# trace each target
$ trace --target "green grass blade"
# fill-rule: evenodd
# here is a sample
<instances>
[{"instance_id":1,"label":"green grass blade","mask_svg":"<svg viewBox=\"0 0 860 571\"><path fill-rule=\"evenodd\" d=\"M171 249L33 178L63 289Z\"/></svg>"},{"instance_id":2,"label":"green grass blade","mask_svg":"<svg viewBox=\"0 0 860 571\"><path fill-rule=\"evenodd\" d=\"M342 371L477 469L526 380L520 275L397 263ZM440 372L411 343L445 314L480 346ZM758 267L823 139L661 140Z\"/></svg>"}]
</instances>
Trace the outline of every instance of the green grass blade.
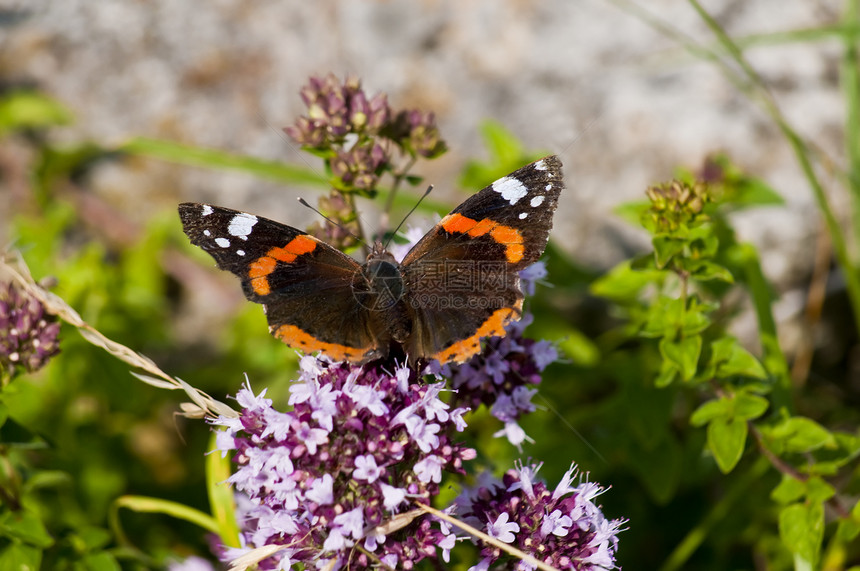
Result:
<instances>
[{"instance_id":1,"label":"green grass blade","mask_svg":"<svg viewBox=\"0 0 860 571\"><path fill-rule=\"evenodd\" d=\"M840 79L846 107L845 128L844 142L848 161L848 169L847 184L853 197L853 220L855 239L860 244L860 58L858 58L858 38L856 33L850 33L846 31L842 33L842 38L844 48L842 57ZM860 23L860 0L847 0L843 21L843 29L848 30L852 28L856 29Z\"/></svg>"},{"instance_id":2,"label":"green grass blade","mask_svg":"<svg viewBox=\"0 0 860 571\"><path fill-rule=\"evenodd\" d=\"M314 171L309 167L299 167L279 162L230 153L222 150L205 148L169 141L146 138L136 138L116 149L125 153L150 157L187 165L240 171L264 178L284 183L329 187L328 181L323 173Z\"/></svg>"},{"instance_id":3,"label":"green grass blade","mask_svg":"<svg viewBox=\"0 0 860 571\"><path fill-rule=\"evenodd\" d=\"M187 521L214 533L219 533L220 529L215 519L205 513L180 503L162 499L142 496L126 495L117 499L114 504L115 509L126 508L141 513L159 513L171 516L175 518Z\"/></svg>"}]
</instances>

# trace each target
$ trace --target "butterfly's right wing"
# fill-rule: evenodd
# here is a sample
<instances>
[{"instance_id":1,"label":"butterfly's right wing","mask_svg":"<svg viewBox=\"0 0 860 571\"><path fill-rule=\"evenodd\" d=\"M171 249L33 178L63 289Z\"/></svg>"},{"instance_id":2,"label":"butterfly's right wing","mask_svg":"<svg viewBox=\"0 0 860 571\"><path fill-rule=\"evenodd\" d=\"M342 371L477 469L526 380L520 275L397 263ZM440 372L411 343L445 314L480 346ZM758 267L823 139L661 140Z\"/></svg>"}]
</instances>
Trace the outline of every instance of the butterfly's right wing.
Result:
<instances>
[{"instance_id":1,"label":"butterfly's right wing","mask_svg":"<svg viewBox=\"0 0 860 571\"><path fill-rule=\"evenodd\" d=\"M306 352L321 351L333 359L361 362L380 356L378 340L374 338L370 312L358 303L353 293L354 280L361 279L360 266L356 261L321 241L295 228L253 215L221 207L195 203L183 203L178 207L183 228L193 244L199 246L213 257L220 269L230 271L241 280L244 293L249 300L264 305L271 333L286 344Z\"/></svg>"}]
</instances>

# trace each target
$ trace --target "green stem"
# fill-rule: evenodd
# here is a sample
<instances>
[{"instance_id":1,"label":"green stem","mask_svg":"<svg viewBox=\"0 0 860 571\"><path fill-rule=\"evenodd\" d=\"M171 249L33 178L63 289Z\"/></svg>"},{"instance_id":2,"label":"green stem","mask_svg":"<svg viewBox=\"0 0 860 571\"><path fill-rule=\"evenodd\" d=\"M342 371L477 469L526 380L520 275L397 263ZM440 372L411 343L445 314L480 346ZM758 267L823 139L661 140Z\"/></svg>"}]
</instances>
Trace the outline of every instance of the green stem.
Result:
<instances>
[{"instance_id":1,"label":"green stem","mask_svg":"<svg viewBox=\"0 0 860 571\"><path fill-rule=\"evenodd\" d=\"M394 182L387 198L384 211L386 215L390 214L394 201L396 195L400 185L407 175L409 171L416 162L417 161L416 157L410 157L410 159L404 168L398 170L394 175Z\"/></svg>"},{"instance_id":2,"label":"green stem","mask_svg":"<svg viewBox=\"0 0 860 571\"><path fill-rule=\"evenodd\" d=\"M689 0L690 3L713 32L734 61L740 66L753 88L749 95L756 96L772 119L778 126L789 143L812 190L818 206L823 216L833 243L835 257L844 275L854 317L855 325L860 333L860 278L848 254L847 246L839 223L831 207L823 187L812 165L806 145L794 129L789 125L759 76L746 60L738 47L710 14L702 8L697 0Z\"/></svg>"}]
</instances>

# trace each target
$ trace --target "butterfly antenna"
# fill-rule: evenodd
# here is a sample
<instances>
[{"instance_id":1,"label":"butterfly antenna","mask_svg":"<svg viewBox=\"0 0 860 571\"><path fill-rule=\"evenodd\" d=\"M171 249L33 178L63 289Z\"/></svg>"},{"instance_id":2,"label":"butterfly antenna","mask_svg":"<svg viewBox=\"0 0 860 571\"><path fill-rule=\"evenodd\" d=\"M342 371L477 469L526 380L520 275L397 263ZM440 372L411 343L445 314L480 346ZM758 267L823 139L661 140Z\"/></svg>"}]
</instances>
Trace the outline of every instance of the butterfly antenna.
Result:
<instances>
[{"instance_id":1,"label":"butterfly antenna","mask_svg":"<svg viewBox=\"0 0 860 571\"><path fill-rule=\"evenodd\" d=\"M365 241L351 232L343 225L333 220L324 214L319 210L311 205L303 198L299 196L298 200L303 206L307 207L322 217L330 223L335 226L339 228L362 244L366 245Z\"/></svg>"},{"instance_id":2,"label":"butterfly antenna","mask_svg":"<svg viewBox=\"0 0 860 571\"><path fill-rule=\"evenodd\" d=\"M405 217L401 221L395 229L390 235L384 246L385 246L386 250L391 241L409 217L418 207L421 203L430 193L433 189L433 185L430 185Z\"/></svg>"}]
</instances>

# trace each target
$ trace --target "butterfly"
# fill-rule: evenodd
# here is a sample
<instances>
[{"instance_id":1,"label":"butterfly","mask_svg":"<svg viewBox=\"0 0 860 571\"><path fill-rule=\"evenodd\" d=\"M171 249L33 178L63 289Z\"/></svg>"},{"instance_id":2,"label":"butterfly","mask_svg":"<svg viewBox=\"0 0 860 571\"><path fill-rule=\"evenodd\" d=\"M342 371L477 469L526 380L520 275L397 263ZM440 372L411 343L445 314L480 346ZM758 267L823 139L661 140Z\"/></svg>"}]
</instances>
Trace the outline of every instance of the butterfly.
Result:
<instances>
[{"instance_id":1,"label":"butterfly","mask_svg":"<svg viewBox=\"0 0 860 571\"><path fill-rule=\"evenodd\" d=\"M248 300L263 305L272 335L305 353L320 351L333 360L362 363L381 358L406 357L411 362L463 362L480 351L481 338L504 335L506 324L521 317L523 300L518 272L538 260L544 251L563 184L561 161L550 155L501 178L464 201L441 220L399 261L377 242L363 264L301 230L255 215L208 204L180 203L179 212L186 236L214 258L219 268L237 275Z\"/></svg>"}]
</instances>

